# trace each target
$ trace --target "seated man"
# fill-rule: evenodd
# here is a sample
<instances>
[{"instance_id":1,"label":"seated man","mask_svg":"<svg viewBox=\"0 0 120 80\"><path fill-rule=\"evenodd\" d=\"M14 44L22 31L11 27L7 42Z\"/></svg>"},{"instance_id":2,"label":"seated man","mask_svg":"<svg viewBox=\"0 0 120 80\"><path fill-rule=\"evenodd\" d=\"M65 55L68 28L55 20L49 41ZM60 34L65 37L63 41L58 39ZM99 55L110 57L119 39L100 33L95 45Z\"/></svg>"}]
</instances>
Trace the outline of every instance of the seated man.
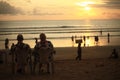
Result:
<instances>
[{"instance_id":1,"label":"seated man","mask_svg":"<svg viewBox=\"0 0 120 80\"><path fill-rule=\"evenodd\" d=\"M41 48L45 48L49 50L51 50L51 52L49 54L49 61L51 61L52 63L53 59L53 53L55 53L53 45L51 42L46 40L46 35L43 33L41 33L40 36L40 42L39 42L35 45L33 53L34 55L34 72L35 70L36 64L39 62L41 61L39 61L41 56L39 55L40 51ZM40 66L40 70L42 66L42 65L41 63ZM49 66L49 65L48 64L48 66ZM49 72L49 71L48 70L48 72Z\"/></svg>"},{"instance_id":2,"label":"seated man","mask_svg":"<svg viewBox=\"0 0 120 80\"><path fill-rule=\"evenodd\" d=\"M113 51L109 58L117 59L118 57L118 53L115 48L114 50L113 48Z\"/></svg>"},{"instance_id":3,"label":"seated man","mask_svg":"<svg viewBox=\"0 0 120 80\"><path fill-rule=\"evenodd\" d=\"M25 67L27 63L27 62L30 58L31 54L31 50L29 45L24 43L23 42L24 39L22 34L18 34L17 38L17 42L18 41L16 45L13 44L11 48L11 52L13 56L12 57L15 55L15 62L17 65L16 64L17 70L17 72L20 73L24 73L25 71ZM13 61L14 63L14 59L13 57Z\"/></svg>"}]
</instances>

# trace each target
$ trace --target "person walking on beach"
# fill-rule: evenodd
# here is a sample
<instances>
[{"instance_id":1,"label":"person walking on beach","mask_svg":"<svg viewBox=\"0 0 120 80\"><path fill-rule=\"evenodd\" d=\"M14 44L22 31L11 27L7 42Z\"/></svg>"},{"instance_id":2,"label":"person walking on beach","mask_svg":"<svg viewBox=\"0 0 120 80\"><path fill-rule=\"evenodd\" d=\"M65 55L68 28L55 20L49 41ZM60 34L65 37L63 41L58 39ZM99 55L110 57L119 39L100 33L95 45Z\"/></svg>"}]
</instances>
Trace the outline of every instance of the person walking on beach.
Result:
<instances>
[{"instance_id":1,"label":"person walking on beach","mask_svg":"<svg viewBox=\"0 0 120 80\"><path fill-rule=\"evenodd\" d=\"M12 55L15 55L15 59L17 71L19 73L25 73L25 69L28 59L30 59L30 54L31 56L30 52L31 54L31 49L29 45L23 42L24 39L22 34L18 34L17 37L17 41L18 41L16 45L12 45L11 47L11 51ZM14 61L13 60L13 62L14 62Z\"/></svg>"},{"instance_id":2,"label":"person walking on beach","mask_svg":"<svg viewBox=\"0 0 120 80\"><path fill-rule=\"evenodd\" d=\"M82 55L81 57L82 52L81 43L78 43L78 47L76 60L81 60L81 59Z\"/></svg>"},{"instance_id":3,"label":"person walking on beach","mask_svg":"<svg viewBox=\"0 0 120 80\"><path fill-rule=\"evenodd\" d=\"M55 55L55 51L52 43L51 42L51 41L46 40L46 35L43 33L41 33L40 36L40 42L39 42L35 45L33 53L34 57L34 70L35 72L35 68L37 64L39 61L39 56L40 58L39 53L39 49L44 47L45 48L53 50L52 51L49 56L49 60L51 60L52 62L53 58L53 52ZM49 66L48 68L49 64L47 64L47 70L49 74ZM41 70L42 65L41 63L40 68ZM53 65L53 64L52 63L52 65Z\"/></svg>"}]
</instances>

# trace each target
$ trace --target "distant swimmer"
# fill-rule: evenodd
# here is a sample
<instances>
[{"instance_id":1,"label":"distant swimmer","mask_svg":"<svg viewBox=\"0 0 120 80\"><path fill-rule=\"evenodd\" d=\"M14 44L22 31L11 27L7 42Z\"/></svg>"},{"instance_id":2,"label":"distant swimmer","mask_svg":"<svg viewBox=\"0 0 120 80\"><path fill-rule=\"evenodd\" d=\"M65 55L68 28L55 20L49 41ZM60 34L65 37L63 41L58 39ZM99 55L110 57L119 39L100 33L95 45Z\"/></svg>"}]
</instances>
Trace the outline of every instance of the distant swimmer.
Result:
<instances>
[{"instance_id":1,"label":"distant swimmer","mask_svg":"<svg viewBox=\"0 0 120 80\"><path fill-rule=\"evenodd\" d=\"M100 30L100 34L102 35L102 30Z\"/></svg>"}]
</instances>

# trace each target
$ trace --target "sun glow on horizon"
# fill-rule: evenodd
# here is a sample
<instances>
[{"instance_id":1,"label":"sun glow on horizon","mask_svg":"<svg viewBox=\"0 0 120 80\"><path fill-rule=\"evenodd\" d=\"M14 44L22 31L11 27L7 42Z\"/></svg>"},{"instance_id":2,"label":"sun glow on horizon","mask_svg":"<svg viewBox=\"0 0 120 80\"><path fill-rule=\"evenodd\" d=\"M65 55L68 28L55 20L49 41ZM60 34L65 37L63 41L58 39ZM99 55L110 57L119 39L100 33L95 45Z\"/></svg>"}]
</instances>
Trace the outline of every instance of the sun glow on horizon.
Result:
<instances>
[{"instance_id":1,"label":"sun glow on horizon","mask_svg":"<svg viewBox=\"0 0 120 80\"><path fill-rule=\"evenodd\" d=\"M84 2L78 2L75 4L84 8L84 10L88 11L92 9L91 8L89 5L91 4L95 4L96 3L91 1L88 1Z\"/></svg>"},{"instance_id":2,"label":"sun glow on horizon","mask_svg":"<svg viewBox=\"0 0 120 80\"><path fill-rule=\"evenodd\" d=\"M84 6L88 6L90 4L95 4L95 2L87 1L85 2L77 2L76 5L86 7Z\"/></svg>"},{"instance_id":3,"label":"sun glow on horizon","mask_svg":"<svg viewBox=\"0 0 120 80\"><path fill-rule=\"evenodd\" d=\"M88 7L83 8L87 11L91 10L91 8L87 6Z\"/></svg>"}]
</instances>

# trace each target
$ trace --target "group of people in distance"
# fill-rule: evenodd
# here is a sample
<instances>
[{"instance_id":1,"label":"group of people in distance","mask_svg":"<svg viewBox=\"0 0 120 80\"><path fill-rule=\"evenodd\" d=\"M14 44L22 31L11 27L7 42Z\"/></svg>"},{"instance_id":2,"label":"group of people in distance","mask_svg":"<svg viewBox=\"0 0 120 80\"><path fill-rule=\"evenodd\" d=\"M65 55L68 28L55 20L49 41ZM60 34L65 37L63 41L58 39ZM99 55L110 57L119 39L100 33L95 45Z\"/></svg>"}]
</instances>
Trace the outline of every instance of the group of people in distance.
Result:
<instances>
[{"instance_id":1,"label":"group of people in distance","mask_svg":"<svg viewBox=\"0 0 120 80\"><path fill-rule=\"evenodd\" d=\"M36 43L36 44L33 50L31 50L30 46L27 44L23 42L24 38L22 34L18 34L17 37L17 42L18 40L17 44L14 45L14 43L11 47L11 54L16 55L14 56L15 60L16 66L16 69L17 67L16 72L21 73L25 73L25 68L26 64L31 63L30 65L31 67L33 63L34 64L37 64L35 63L39 62L39 54L38 50L42 47L46 47L47 49L51 49L52 50L49 56L50 60L53 56L53 55L55 52L53 45L50 41L46 40L46 35L43 33L41 33L39 37L40 39L40 41ZM31 60L31 55L35 56L34 57L34 61L32 64L31 62L32 58ZM32 67L31 68L32 70Z\"/></svg>"}]
</instances>

